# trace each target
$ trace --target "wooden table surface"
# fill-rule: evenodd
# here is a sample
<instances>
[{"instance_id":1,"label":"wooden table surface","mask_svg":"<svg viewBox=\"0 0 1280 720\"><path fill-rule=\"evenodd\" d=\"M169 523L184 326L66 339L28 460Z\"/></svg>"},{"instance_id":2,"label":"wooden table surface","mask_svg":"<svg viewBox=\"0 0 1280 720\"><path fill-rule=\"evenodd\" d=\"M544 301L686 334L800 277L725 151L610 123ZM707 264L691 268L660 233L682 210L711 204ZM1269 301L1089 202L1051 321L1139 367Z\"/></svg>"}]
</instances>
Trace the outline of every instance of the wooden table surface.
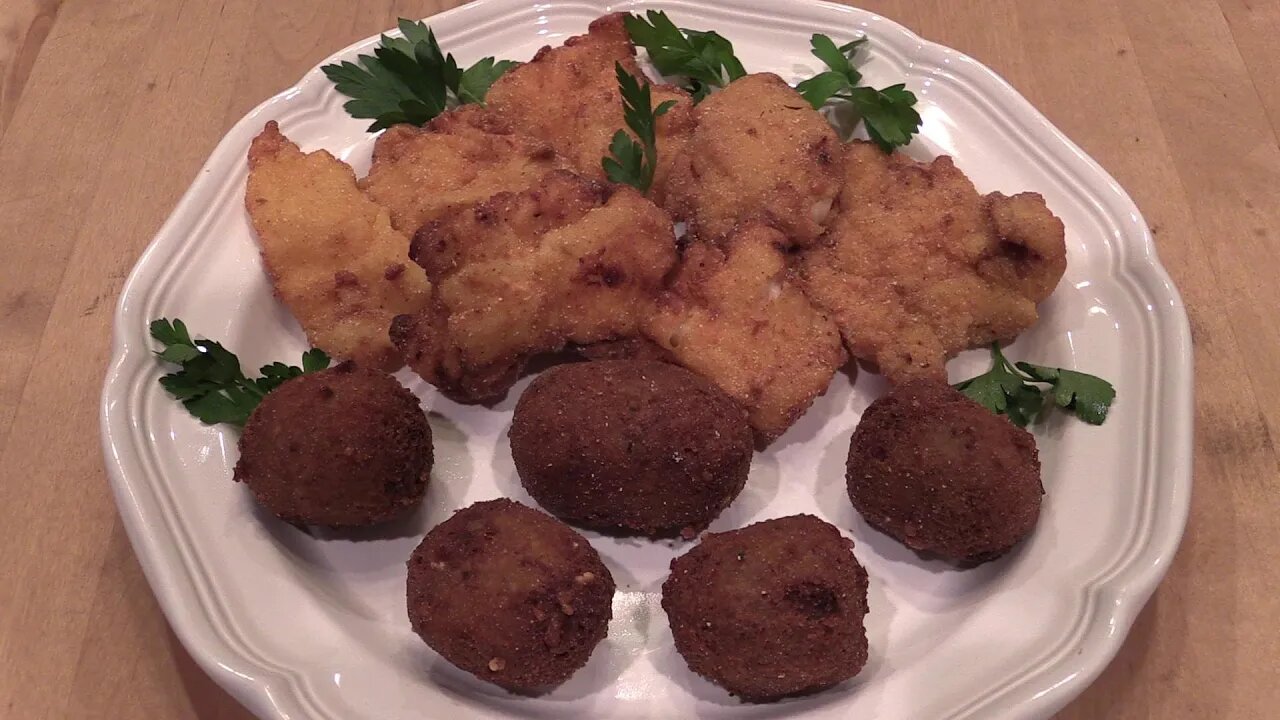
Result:
<instances>
[{"instance_id":1,"label":"wooden table surface","mask_svg":"<svg viewBox=\"0 0 1280 720\"><path fill-rule=\"evenodd\" d=\"M397 16L427 16L455 2L366 0L0 0L0 439L0 718L245 718L249 715L194 665L170 632L140 571L110 498L99 447L97 402L107 358L112 310L126 274L224 132L252 106L290 84L331 51L392 25ZM1196 349L1196 486L1189 528L1169 575L1141 615L1117 659L1084 695L1059 716L1065 720L1280 718L1280 474L1274 437L1280 430L1280 125L1280 3L1275 0L863 0L861 4L983 61L998 71L1115 176L1136 200L1157 236L1158 249L1189 307Z\"/></svg>"}]
</instances>

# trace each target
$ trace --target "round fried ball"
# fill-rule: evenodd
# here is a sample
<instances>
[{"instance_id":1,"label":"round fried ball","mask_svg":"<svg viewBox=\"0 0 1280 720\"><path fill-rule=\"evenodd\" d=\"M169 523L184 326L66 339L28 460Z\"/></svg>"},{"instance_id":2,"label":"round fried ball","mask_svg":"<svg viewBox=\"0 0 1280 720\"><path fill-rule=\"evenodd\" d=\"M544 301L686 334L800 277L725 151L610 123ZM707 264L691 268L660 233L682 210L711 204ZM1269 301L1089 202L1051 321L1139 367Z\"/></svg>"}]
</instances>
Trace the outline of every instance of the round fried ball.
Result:
<instances>
[{"instance_id":1,"label":"round fried ball","mask_svg":"<svg viewBox=\"0 0 1280 720\"><path fill-rule=\"evenodd\" d=\"M336 367L292 378L267 394L249 417L239 442L240 456L234 471L234 480L245 483L262 507L284 520L296 524L336 527L366 526L393 519L416 508L424 496L433 459L431 429L416 397L386 373L343 363Z\"/></svg>"},{"instance_id":2,"label":"round fried ball","mask_svg":"<svg viewBox=\"0 0 1280 720\"><path fill-rule=\"evenodd\" d=\"M416 633L447 661L485 681L527 695L547 691L562 683L586 663L595 646L606 636L615 586L611 574L589 542L566 525L545 514L505 498L473 504L431 530L408 560L407 601L409 618Z\"/></svg>"},{"instance_id":3,"label":"round fried ball","mask_svg":"<svg viewBox=\"0 0 1280 720\"><path fill-rule=\"evenodd\" d=\"M1043 493L1037 449L1032 435L971 400L941 380L916 380L897 387L868 406L852 438L847 467L848 492L853 504L869 524L915 550L963 564L976 564L1001 556L1031 532L1037 522Z\"/></svg>"},{"instance_id":4,"label":"round fried ball","mask_svg":"<svg viewBox=\"0 0 1280 720\"><path fill-rule=\"evenodd\" d=\"M688 370L664 362L639 360L605 360L557 366L541 374L519 398L510 433L512 457L524 487L543 508L568 522L592 528L658 537L684 532L689 537L706 527L742 491L748 472L754 445L745 412L717 386Z\"/></svg>"},{"instance_id":5,"label":"round fried ball","mask_svg":"<svg viewBox=\"0 0 1280 720\"><path fill-rule=\"evenodd\" d=\"M764 702L825 689L856 675L866 663L869 648L863 623L867 610L867 574L852 553L853 543L831 525L811 515L799 515L758 522L740 530L707 535L692 551L672 561L670 575L663 585L662 605L667 614L677 649L693 671L749 702Z\"/></svg>"}]
</instances>

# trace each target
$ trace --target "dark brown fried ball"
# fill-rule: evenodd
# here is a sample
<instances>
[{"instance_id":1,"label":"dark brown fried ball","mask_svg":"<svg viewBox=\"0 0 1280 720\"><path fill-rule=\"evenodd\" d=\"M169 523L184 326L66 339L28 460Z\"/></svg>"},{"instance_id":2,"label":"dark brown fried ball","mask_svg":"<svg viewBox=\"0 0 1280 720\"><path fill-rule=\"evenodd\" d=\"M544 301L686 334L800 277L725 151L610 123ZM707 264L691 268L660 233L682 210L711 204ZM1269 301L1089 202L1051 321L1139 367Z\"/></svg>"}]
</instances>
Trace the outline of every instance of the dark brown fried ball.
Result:
<instances>
[{"instance_id":1,"label":"dark brown fried ball","mask_svg":"<svg viewBox=\"0 0 1280 720\"><path fill-rule=\"evenodd\" d=\"M852 554L853 543L831 525L811 515L799 515L758 522L740 530L707 535L692 551L672 561L670 575L663 585L662 606L667 613L677 649L692 670L748 702L765 702L824 689L857 675L868 659L868 645L863 621L867 611L867 574Z\"/></svg>"},{"instance_id":2,"label":"dark brown fried ball","mask_svg":"<svg viewBox=\"0 0 1280 720\"><path fill-rule=\"evenodd\" d=\"M431 647L451 663L485 681L524 695L545 692L564 682L586 663L596 645L606 636L615 584L609 571L587 541L569 527L547 515L505 498L470 505L430 531L408 561L407 600L409 618L415 631Z\"/></svg>"},{"instance_id":3,"label":"dark brown fried ball","mask_svg":"<svg viewBox=\"0 0 1280 720\"><path fill-rule=\"evenodd\" d=\"M234 480L245 483L262 506L285 521L296 524L341 527L367 526L396 518L414 509L424 496L433 460L431 429L416 397L386 373L357 367L349 362L291 379L266 395L250 416L239 441L240 457L234 469Z\"/></svg>"},{"instance_id":4,"label":"dark brown fried ball","mask_svg":"<svg viewBox=\"0 0 1280 720\"><path fill-rule=\"evenodd\" d=\"M1031 532L1037 522L1043 493L1037 449L1032 435L964 396L943 381L918 379L898 386L868 406L852 438L847 467L848 492L853 504L869 524L915 550L967 565L984 562L1001 556Z\"/></svg>"},{"instance_id":5,"label":"dark brown fried ball","mask_svg":"<svg viewBox=\"0 0 1280 720\"><path fill-rule=\"evenodd\" d=\"M706 527L740 492L747 478L753 447L745 412L713 383L678 366L647 360L607 360L557 366L541 374L522 395L516 407L510 434L513 458L524 488L549 512L569 522L598 529L659 537L682 533L689 537Z\"/></svg>"}]
</instances>

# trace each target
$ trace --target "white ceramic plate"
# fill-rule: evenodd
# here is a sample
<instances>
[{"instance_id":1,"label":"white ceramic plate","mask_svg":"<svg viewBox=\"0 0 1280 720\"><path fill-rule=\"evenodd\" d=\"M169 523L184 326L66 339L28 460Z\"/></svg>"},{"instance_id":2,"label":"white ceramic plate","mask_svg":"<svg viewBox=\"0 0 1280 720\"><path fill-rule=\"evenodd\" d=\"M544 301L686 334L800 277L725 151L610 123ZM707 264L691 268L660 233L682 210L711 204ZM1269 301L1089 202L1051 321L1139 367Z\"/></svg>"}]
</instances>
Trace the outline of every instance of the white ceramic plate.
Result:
<instances>
[{"instance_id":1,"label":"white ceramic plate","mask_svg":"<svg viewBox=\"0 0 1280 720\"><path fill-rule=\"evenodd\" d=\"M728 6L693 0L649 3L685 26L717 30L731 39L748 69L774 71L793 82L817 69L806 40L818 30L844 41L864 32L873 38L864 72L875 85L905 80L920 98L924 126L911 155L951 154L982 191L1039 191L1066 224L1070 263L1065 278L1043 308L1043 320L1012 347L1011 356L1090 371L1115 381L1120 399L1103 428L1060 418L1038 430L1047 496L1039 526L1031 540L1000 561L967 572L924 561L861 523L844 491L844 458L860 412L884 389L878 377L841 375L788 434L755 458L747 489L710 529L723 530L798 511L818 514L850 534L870 575L870 663L856 679L822 694L766 706L745 706L689 672L673 648L658 594L670 560L688 545L589 536L618 580L613 623L585 669L552 694L538 699L516 698L452 668L415 638L404 614L404 561L426 530L470 502L505 495L532 504L516 479L506 437L514 401L527 379L495 411L453 404L407 373L400 375L429 408L438 458L424 509L409 522L360 538L314 538L258 512L245 490L230 481L238 434L200 425L162 391L146 330L151 318L181 316L195 332L224 342L251 368L273 359L295 359L305 346L303 334L272 296L242 204L248 142L270 118L307 150L325 147L364 171L373 142L318 69L249 114L230 131L132 273L117 308L113 360L102 397L102 428L107 465L122 517L146 574L173 628L204 669L262 718L360 719L509 717L600 718L1043 718L1063 706L1103 669L1167 567L1184 527L1190 487L1192 381L1188 325L1179 297L1155 257L1150 234L1135 206L1115 182L996 75L976 62L868 12L809 0L749 0ZM592 18L630 3L486 0L430 18L443 46L467 63L485 54L518 59L584 30ZM954 379L986 369L986 353L976 351L950 364ZM372 37L327 60L351 59L377 42Z\"/></svg>"}]
</instances>

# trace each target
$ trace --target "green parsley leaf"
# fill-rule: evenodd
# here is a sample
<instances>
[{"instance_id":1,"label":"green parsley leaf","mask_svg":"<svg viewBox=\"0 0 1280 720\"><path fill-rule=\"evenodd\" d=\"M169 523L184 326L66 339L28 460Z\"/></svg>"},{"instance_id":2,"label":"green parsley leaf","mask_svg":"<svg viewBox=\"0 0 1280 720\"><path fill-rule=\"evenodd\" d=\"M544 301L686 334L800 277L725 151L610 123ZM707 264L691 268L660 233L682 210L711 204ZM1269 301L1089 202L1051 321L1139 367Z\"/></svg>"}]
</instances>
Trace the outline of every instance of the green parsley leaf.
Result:
<instances>
[{"instance_id":1,"label":"green parsley leaf","mask_svg":"<svg viewBox=\"0 0 1280 720\"><path fill-rule=\"evenodd\" d=\"M660 74L677 79L682 87L692 93L694 102L699 102L715 88L722 87L746 74L745 70L735 54L731 42L716 32L679 29L662 11L648 10L644 18L629 14L623 21L633 43L645 48L651 61Z\"/></svg>"},{"instance_id":2,"label":"green parsley leaf","mask_svg":"<svg viewBox=\"0 0 1280 720\"><path fill-rule=\"evenodd\" d=\"M835 71L825 71L801 82L795 88L814 109L820 109L828 100L839 92L849 88L847 77L839 72Z\"/></svg>"},{"instance_id":3,"label":"green parsley leaf","mask_svg":"<svg viewBox=\"0 0 1280 720\"><path fill-rule=\"evenodd\" d=\"M669 99L653 109L650 87L627 72L620 63L615 63L615 70L622 98L625 122L634 135L634 140L625 130L618 130L610 141L610 157L602 158L602 166L610 181L632 185L643 193L647 192L652 182L657 161L656 136L656 120L677 103Z\"/></svg>"},{"instance_id":4,"label":"green parsley leaf","mask_svg":"<svg viewBox=\"0 0 1280 720\"><path fill-rule=\"evenodd\" d=\"M381 41L382 46L398 51L412 57L415 53L415 46L419 44L435 44L433 33L424 23L411 21L405 18L397 18L397 26L403 37L382 36Z\"/></svg>"},{"instance_id":5,"label":"green parsley leaf","mask_svg":"<svg viewBox=\"0 0 1280 720\"><path fill-rule=\"evenodd\" d=\"M483 104L488 90L495 81L518 63L508 60L496 61L491 57L486 57L477 62L462 73L458 92L458 97L461 103Z\"/></svg>"},{"instance_id":6,"label":"green parsley leaf","mask_svg":"<svg viewBox=\"0 0 1280 720\"><path fill-rule=\"evenodd\" d=\"M858 86L861 80L861 74L853 68L850 56L859 46L868 40L865 36L838 48L828 36L821 34L814 34L811 38L811 53L820 59L834 72L838 73L847 78L851 87Z\"/></svg>"},{"instance_id":7,"label":"green parsley leaf","mask_svg":"<svg viewBox=\"0 0 1280 720\"><path fill-rule=\"evenodd\" d=\"M861 84L863 76L853 67L852 58L860 46L867 42L865 36L839 47L826 35L816 34L811 37L811 53L823 61L829 69L797 84L796 89L817 110L832 100L848 102L863 120L870 138L885 152L890 152L896 147L908 144L923 122L915 107L917 99L902 83L878 90Z\"/></svg>"},{"instance_id":8,"label":"green parsley leaf","mask_svg":"<svg viewBox=\"0 0 1280 720\"><path fill-rule=\"evenodd\" d=\"M993 368L988 372L955 385L956 389L993 412L1005 415L1009 405L1010 398L1016 398L1024 386L1025 380L1004 357L997 344L992 346Z\"/></svg>"},{"instance_id":9,"label":"green parsley leaf","mask_svg":"<svg viewBox=\"0 0 1280 720\"><path fill-rule=\"evenodd\" d=\"M1062 408L1072 410L1078 418L1094 425L1102 424L1116 395L1114 387L1106 380L1081 372L1041 366L1025 362L1009 363L996 343L991 347L993 366L988 372L955 385L956 389L993 412L1007 415L1011 422L1021 427L1042 418L1047 408L1046 393L1039 385L1049 385L1054 404Z\"/></svg>"},{"instance_id":10,"label":"green parsley leaf","mask_svg":"<svg viewBox=\"0 0 1280 720\"><path fill-rule=\"evenodd\" d=\"M331 361L329 356L322 350L318 348L313 348L303 353L302 359L302 367L303 373L309 373L328 368Z\"/></svg>"},{"instance_id":11,"label":"green parsley leaf","mask_svg":"<svg viewBox=\"0 0 1280 720\"><path fill-rule=\"evenodd\" d=\"M1044 393L1033 385L1021 385L1013 394L1008 397L1005 413L1013 423L1021 427L1025 427L1033 421L1038 420L1045 405Z\"/></svg>"},{"instance_id":12,"label":"green parsley leaf","mask_svg":"<svg viewBox=\"0 0 1280 720\"><path fill-rule=\"evenodd\" d=\"M167 345L193 345L185 324L179 319L175 319L171 322L165 319L157 319L150 324L149 329L152 337Z\"/></svg>"},{"instance_id":13,"label":"green parsley leaf","mask_svg":"<svg viewBox=\"0 0 1280 720\"><path fill-rule=\"evenodd\" d=\"M179 365L181 370L160 377L160 384L194 416L207 424L226 423L242 427L264 395L289 379L327 367L330 359L324 352L314 348L303 354L303 368L277 362L260 368L261 378L249 379L243 374L238 358L219 343L205 339L192 340L184 323L176 318L172 321L162 318L152 322L149 327L151 336L165 347L155 354L163 361Z\"/></svg>"},{"instance_id":14,"label":"green parsley leaf","mask_svg":"<svg viewBox=\"0 0 1280 720\"><path fill-rule=\"evenodd\" d=\"M877 90L867 87L853 88L847 96L862 118L871 139L885 152L890 152L893 148L908 144L923 122L914 107L918 99L902 83Z\"/></svg>"},{"instance_id":15,"label":"green parsley leaf","mask_svg":"<svg viewBox=\"0 0 1280 720\"><path fill-rule=\"evenodd\" d=\"M642 174L643 158L643 151L640 144L636 142L623 130L618 130L612 138L610 145L610 157L602 158L602 166L608 178L612 182L623 184L631 184L635 187L639 187Z\"/></svg>"},{"instance_id":16,"label":"green parsley leaf","mask_svg":"<svg viewBox=\"0 0 1280 720\"><path fill-rule=\"evenodd\" d=\"M401 18L397 24L403 37L382 36L373 56L359 55L355 64L349 61L323 66L322 70L339 92L352 98L343 106L352 117L375 120L367 131L375 132L395 124L406 123L420 126L452 107L469 103L480 104L495 80L518 63L486 57L463 71L451 55L443 52L430 28L423 23Z\"/></svg>"},{"instance_id":17,"label":"green parsley leaf","mask_svg":"<svg viewBox=\"0 0 1280 720\"><path fill-rule=\"evenodd\" d=\"M1052 392L1055 404L1062 408L1072 410L1077 417L1090 424L1101 425L1105 420L1116 395L1115 387L1104 379L1077 371L1046 367L1018 361L1017 368L1038 382L1048 383L1053 386Z\"/></svg>"}]
</instances>

